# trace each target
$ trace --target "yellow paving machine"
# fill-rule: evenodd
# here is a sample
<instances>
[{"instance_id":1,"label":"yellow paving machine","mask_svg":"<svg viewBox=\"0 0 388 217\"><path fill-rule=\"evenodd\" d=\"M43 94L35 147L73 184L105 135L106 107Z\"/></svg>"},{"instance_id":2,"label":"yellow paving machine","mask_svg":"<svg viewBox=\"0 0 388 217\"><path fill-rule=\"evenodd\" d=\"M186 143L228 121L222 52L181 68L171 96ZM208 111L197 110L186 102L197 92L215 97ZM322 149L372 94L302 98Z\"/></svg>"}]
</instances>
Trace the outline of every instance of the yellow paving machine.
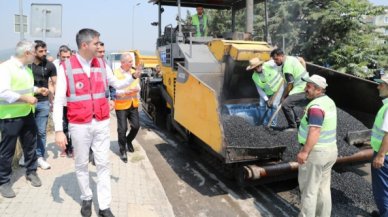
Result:
<instances>
[{"instance_id":1,"label":"yellow paving machine","mask_svg":"<svg viewBox=\"0 0 388 217\"><path fill-rule=\"evenodd\" d=\"M178 23L177 27L169 25L164 28L164 35L160 24L156 53L163 74L162 78L148 78L142 80L142 89L141 94L143 110L156 124L178 133L187 141L193 140L200 141L192 145L200 145L217 160L220 164L233 166L238 180L259 180L271 177L276 180L279 176L289 177L291 173L297 171L298 166L296 162L288 162L282 161L282 155L286 147L284 145L270 144L264 147L256 146L254 141L249 144L241 144L226 137L223 123L225 114L242 116L253 125L258 124L257 107L259 96L251 78L252 74L246 71L249 59L256 57L265 60L270 60L271 45L263 41L250 41L244 40L244 33L235 33L224 34L232 38L193 37L195 29L190 25ZM373 82L351 76L308 63L307 70L312 74L317 73L327 78L328 82L332 88L328 90L328 94L334 99L338 106L350 112L369 127L372 118L379 106L378 95ZM246 8L246 0L198 0L194 1L176 0L150 0L149 2L158 5L160 14L163 6L177 6L180 14L180 7L195 7L200 5L207 9L225 9L232 10L232 15L237 10ZM360 163L371 159L371 149L366 149L359 152L352 156L340 157L338 163ZM358 97L368 101L370 106L366 106ZM157 23L161 24L161 14ZM260 143L259 137L256 143Z\"/></svg>"}]
</instances>

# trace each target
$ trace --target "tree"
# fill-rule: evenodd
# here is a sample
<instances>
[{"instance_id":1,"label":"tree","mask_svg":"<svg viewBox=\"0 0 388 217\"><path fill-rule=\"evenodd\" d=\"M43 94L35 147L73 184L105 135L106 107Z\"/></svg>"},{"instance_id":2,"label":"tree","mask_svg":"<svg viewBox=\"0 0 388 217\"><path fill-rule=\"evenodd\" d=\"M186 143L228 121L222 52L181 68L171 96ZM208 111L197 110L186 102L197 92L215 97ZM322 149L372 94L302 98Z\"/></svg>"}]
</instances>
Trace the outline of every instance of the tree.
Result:
<instances>
[{"instance_id":1,"label":"tree","mask_svg":"<svg viewBox=\"0 0 388 217\"><path fill-rule=\"evenodd\" d=\"M376 41L384 36L375 32L373 27L363 21L366 16L374 16L384 13L384 8L374 6L366 0L268 0L269 16L269 30L273 45L285 48L285 53L304 56L309 61L336 69L362 77L369 77L373 73L367 67L376 62L381 66L387 66L388 44L377 44ZM225 17L231 17L230 11L217 12L211 11L212 16L210 27L220 32L230 29L231 21ZM255 6L255 22L254 26L256 38L264 39L264 4L260 3ZM244 31L244 13L236 13L236 31Z\"/></svg>"}]
</instances>

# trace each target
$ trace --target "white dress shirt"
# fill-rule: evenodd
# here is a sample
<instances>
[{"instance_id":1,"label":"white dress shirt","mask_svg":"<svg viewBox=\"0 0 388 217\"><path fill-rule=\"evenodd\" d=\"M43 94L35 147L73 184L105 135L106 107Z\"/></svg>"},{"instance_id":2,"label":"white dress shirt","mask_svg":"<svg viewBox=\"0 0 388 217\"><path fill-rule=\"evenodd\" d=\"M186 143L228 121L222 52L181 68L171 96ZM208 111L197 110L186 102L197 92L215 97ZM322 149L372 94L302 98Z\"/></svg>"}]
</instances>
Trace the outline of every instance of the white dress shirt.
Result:
<instances>
[{"instance_id":1,"label":"white dress shirt","mask_svg":"<svg viewBox=\"0 0 388 217\"><path fill-rule=\"evenodd\" d=\"M53 111L53 119L54 123L55 131L63 131L62 119L63 117L63 106L66 106L67 102L67 98L66 94L67 90L67 81L64 70L62 65L57 73L57 82L56 86L54 102ZM110 67L106 64L106 69L108 85L112 86L117 89L123 88L131 84L135 80L130 76L123 80L119 80L114 76L112 71ZM76 56L80 63L84 72L90 77L91 64L92 60L87 61L81 56L77 52Z\"/></svg>"},{"instance_id":2,"label":"white dress shirt","mask_svg":"<svg viewBox=\"0 0 388 217\"><path fill-rule=\"evenodd\" d=\"M20 94L11 90L11 71L9 71L9 66L11 65L12 67L19 68L21 72L21 73L25 73L27 76L29 72L27 71L25 66L16 58L12 56L9 60L1 64L0 65L0 73L1 77L0 82L0 99L7 101L8 103L12 103L17 101L21 96ZM37 89L37 87L34 87L34 93Z\"/></svg>"}]
</instances>

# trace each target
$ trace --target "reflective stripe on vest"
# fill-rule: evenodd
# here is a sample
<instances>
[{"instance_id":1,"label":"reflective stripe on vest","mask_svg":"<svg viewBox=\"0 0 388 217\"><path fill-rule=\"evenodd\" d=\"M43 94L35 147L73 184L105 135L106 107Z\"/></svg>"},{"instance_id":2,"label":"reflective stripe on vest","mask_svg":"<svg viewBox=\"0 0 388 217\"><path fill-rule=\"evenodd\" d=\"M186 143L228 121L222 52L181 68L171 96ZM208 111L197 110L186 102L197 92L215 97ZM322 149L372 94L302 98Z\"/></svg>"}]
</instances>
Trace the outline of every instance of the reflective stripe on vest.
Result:
<instances>
[{"instance_id":1,"label":"reflective stripe on vest","mask_svg":"<svg viewBox=\"0 0 388 217\"><path fill-rule=\"evenodd\" d=\"M304 145L306 142L307 137L309 128L307 119L307 115L309 108L314 105L318 105L324 112L324 120L321 127L319 139L318 140L314 147L331 147L336 146L337 116L337 112L335 104L328 96L324 95L313 100L306 106L305 112L300 124L298 132L298 142Z\"/></svg>"},{"instance_id":2,"label":"reflective stripe on vest","mask_svg":"<svg viewBox=\"0 0 388 217\"><path fill-rule=\"evenodd\" d=\"M280 85L282 81L282 77L278 71L272 67L264 63L263 68L263 72L262 72L265 78L265 82L262 81L259 74L255 72L252 76L252 78L259 87L268 95L273 95L280 87Z\"/></svg>"},{"instance_id":3,"label":"reflective stripe on vest","mask_svg":"<svg viewBox=\"0 0 388 217\"><path fill-rule=\"evenodd\" d=\"M207 20L207 16L205 14L201 15L203 16L202 22L203 20L203 25L204 35L201 35L200 27L200 23L199 18L197 14L196 14L192 16L192 25L196 26L196 32L195 36L197 37L206 36L208 35Z\"/></svg>"},{"instance_id":4,"label":"reflective stripe on vest","mask_svg":"<svg viewBox=\"0 0 388 217\"><path fill-rule=\"evenodd\" d=\"M69 122L79 124L90 123L94 119L98 121L109 119L109 104L105 94L106 90L105 87L107 83L104 69L100 69L96 70L96 68L104 68L105 66L104 62L96 58L91 59L90 77L84 72L80 73L82 69L82 65L79 61L77 56L72 56L63 64L67 81L67 90L66 94L67 98L67 109L68 107L67 115Z\"/></svg>"},{"instance_id":5,"label":"reflective stripe on vest","mask_svg":"<svg viewBox=\"0 0 388 217\"><path fill-rule=\"evenodd\" d=\"M1 64L2 70L10 74L11 81L10 86L10 90L17 93L21 95L30 96L34 96L34 89L33 87L34 83L33 74L31 69L27 67L25 69L27 73L17 65L15 64L14 60L9 60ZM32 111L33 113L35 110L35 106L24 102L17 101L9 103L5 100L0 99L0 119L5 119L12 118L23 117L27 115Z\"/></svg>"},{"instance_id":6,"label":"reflective stripe on vest","mask_svg":"<svg viewBox=\"0 0 388 217\"><path fill-rule=\"evenodd\" d=\"M13 92L15 92L21 95L23 95L30 94L34 92L34 89L33 88L29 88L27 89L17 90L13 90ZM8 103L7 101L3 100L0 99L0 105L4 105L19 104L25 104L27 103L23 102L16 101L12 103Z\"/></svg>"},{"instance_id":7,"label":"reflective stripe on vest","mask_svg":"<svg viewBox=\"0 0 388 217\"><path fill-rule=\"evenodd\" d=\"M381 129L382 126L384 121L384 117L387 111L388 107L388 103L383 102L385 103L384 104L379 110L375 119L374 124L372 130L371 139L371 143L372 149L376 152L378 152L380 149L385 132L382 130ZM388 152L386 153L387 155L388 153Z\"/></svg>"},{"instance_id":8,"label":"reflective stripe on vest","mask_svg":"<svg viewBox=\"0 0 388 217\"><path fill-rule=\"evenodd\" d=\"M71 66L70 60L68 58L65 62L69 83L70 96L67 97L67 101L70 102L77 102L87 100L95 99L105 98L106 97L105 92L103 93L97 93L91 94L87 93L83 95L76 95L76 90L74 78L74 74L80 74L84 73L83 69L73 69ZM107 89L106 76L106 71L105 69L97 68L92 67L90 73L101 73L101 76L103 80L104 87L105 91ZM98 58L99 64L103 64L103 63L100 58L99 60Z\"/></svg>"},{"instance_id":9,"label":"reflective stripe on vest","mask_svg":"<svg viewBox=\"0 0 388 217\"><path fill-rule=\"evenodd\" d=\"M139 100L138 93L132 93L130 94L123 94L123 96L118 96L117 94L115 101L115 110L122 110L130 108L132 105L135 109L136 108L139 106ZM121 80L125 79L125 77L123 73L121 68L117 68L119 69L114 70L114 74L117 79ZM130 90L138 87L139 85L139 79L135 79L126 89L125 87L125 90L130 91Z\"/></svg>"}]
</instances>

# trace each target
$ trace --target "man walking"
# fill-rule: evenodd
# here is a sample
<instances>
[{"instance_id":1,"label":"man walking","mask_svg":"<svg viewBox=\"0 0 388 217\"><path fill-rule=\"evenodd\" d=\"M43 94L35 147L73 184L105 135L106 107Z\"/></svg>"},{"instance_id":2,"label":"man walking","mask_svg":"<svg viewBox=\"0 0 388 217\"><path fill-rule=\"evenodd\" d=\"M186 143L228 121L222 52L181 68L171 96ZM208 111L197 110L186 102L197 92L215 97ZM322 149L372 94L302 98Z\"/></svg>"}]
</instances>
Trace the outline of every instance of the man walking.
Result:
<instances>
[{"instance_id":1,"label":"man walking","mask_svg":"<svg viewBox=\"0 0 388 217\"><path fill-rule=\"evenodd\" d=\"M284 52L280 49L276 49L271 52L271 56L275 62L278 66L282 66L282 72L286 82L287 82L287 85L283 95L282 109L288 122L288 126L285 131L296 131L297 127L300 122L300 119L297 114L294 107L297 106L304 107L306 104L306 100L304 94L304 89L307 83L301 79L308 77L308 73L301 63L297 57L289 56L285 56Z\"/></svg>"},{"instance_id":2,"label":"man walking","mask_svg":"<svg viewBox=\"0 0 388 217\"><path fill-rule=\"evenodd\" d=\"M132 83L133 78L129 77L122 81L117 80L110 69L105 67L105 62L101 59L96 57L100 33L92 29L81 29L76 36L76 41L78 48L78 53L63 63L58 73L58 79L65 82L58 83L54 103L54 117L56 143L63 149L67 142L66 137L62 130L62 124L63 106L67 103L68 110L67 115L69 122L69 129L74 147L76 175L81 192L82 207L80 215L90 217L92 212L92 192L90 188L88 167L89 149L92 148L95 158L98 179L97 186L97 193L99 209L99 216L108 217L114 216L110 210L111 194L109 158L110 137L109 118L109 104L105 94L108 90L108 85L118 88L126 87ZM141 73L137 72L133 77L139 77Z\"/></svg>"},{"instance_id":3,"label":"man walking","mask_svg":"<svg viewBox=\"0 0 388 217\"><path fill-rule=\"evenodd\" d=\"M249 61L250 64L247 68L247 70L253 70L252 78L255 84L258 91L260 97L259 102L259 114L260 120L259 124L262 125L267 126L270 119L278 107L284 90L283 79L280 73L278 72L277 67L273 61L269 61L265 62L256 57ZM277 125L277 118L273 118L271 125L273 127Z\"/></svg>"},{"instance_id":4,"label":"man walking","mask_svg":"<svg viewBox=\"0 0 388 217\"><path fill-rule=\"evenodd\" d=\"M298 217L308 217L313 216L330 217L332 205L331 202L331 190L330 192L331 169L335 162L337 157L336 131L337 127L337 113L336 106L332 99L325 95L325 91L327 86L326 79L318 75L314 75L309 78L304 79L307 83L305 90L306 99L311 100L307 106L300 125L298 133L298 140L302 147L297 156L297 160L300 165L299 168L298 180L301 193L301 209Z\"/></svg>"},{"instance_id":5,"label":"man walking","mask_svg":"<svg viewBox=\"0 0 388 217\"><path fill-rule=\"evenodd\" d=\"M383 105L378 112L372 129L371 142L372 149L374 150L373 161L371 165L372 181L372 186L375 202L379 211L379 216L384 217L388 217L388 156L388 112L388 74L384 74L380 79L375 79L375 81L379 83L378 85L379 95L383 100Z\"/></svg>"},{"instance_id":6,"label":"man walking","mask_svg":"<svg viewBox=\"0 0 388 217\"><path fill-rule=\"evenodd\" d=\"M55 65L51 62L47 61L46 57L47 55L47 47L46 43L40 40L36 40L35 50L36 54L34 61L30 66L32 70L34 77L34 86L48 88L49 84L49 80L50 78L52 83L54 90L55 88L57 71ZM35 118L38 129L37 147L36 149L38 160L38 166L44 169L49 169L51 168L50 164L45 161L46 135L46 131L50 107L49 97L38 94L36 96L38 100L36 107Z\"/></svg>"},{"instance_id":7,"label":"man walking","mask_svg":"<svg viewBox=\"0 0 388 217\"><path fill-rule=\"evenodd\" d=\"M17 196L11 187L10 179L12 171L12 161L15 150L18 136L19 137L25 158L26 174L27 181L30 181L32 186L37 187L41 187L41 181L37 175L36 139L37 129L34 117L35 107L38 99L34 97L34 93L38 93L44 96L48 95L48 89L44 87L34 87L34 81L32 71L26 66L34 61L35 53L35 44L29 41L21 41L16 45L15 56L0 64L0 72L1 76L0 83L0 129L1 133L0 150L0 192L3 197L10 198Z\"/></svg>"},{"instance_id":8,"label":"man walking","mask_svg":"<svg viewBox=\"0 0 388 217\"><path fill-rule=\"evenodd\" d=\"M67 156L69 157L73 157L73 148L71 140L71 137L68 128L67 110L67 106L64 106L63 111L63 131L67 137L67 141L66 148L61 151L60 156L63 157ZM58 59L53 62L56 67L57 71L59 71L60 67L61 64L65 61L71 57L71 49L66 45L62 45L59 47L58 56L57 54Z\"/></svg>"},{"instance_id":9,"label":"man walking","mask_svg":"<svg viewBox=\"0 0 388 217\"><path fill-rule=\"evenodd\" d=\"M116 90L115 103L115 108L117 120L118 130L117 128L118 136L118 140L120 151L120 157L123 162L127 163L126 145L129 152L134 152L134 148L132 142L136 136L138 132L140 127L139 120L139 111L138 113L139 99L138 94L140 90L139 79L137 78L132 84L124 89ZM121 62L121 67L115 70L114 69L114 74L117 79L122 80L128 77L132 77L132 67L133 61L132 57L130 53L123 53L120 60ZM130 123L131 129L128 135L126 135L128 128L127 119Z\"/></svg>"}]
</instances>

